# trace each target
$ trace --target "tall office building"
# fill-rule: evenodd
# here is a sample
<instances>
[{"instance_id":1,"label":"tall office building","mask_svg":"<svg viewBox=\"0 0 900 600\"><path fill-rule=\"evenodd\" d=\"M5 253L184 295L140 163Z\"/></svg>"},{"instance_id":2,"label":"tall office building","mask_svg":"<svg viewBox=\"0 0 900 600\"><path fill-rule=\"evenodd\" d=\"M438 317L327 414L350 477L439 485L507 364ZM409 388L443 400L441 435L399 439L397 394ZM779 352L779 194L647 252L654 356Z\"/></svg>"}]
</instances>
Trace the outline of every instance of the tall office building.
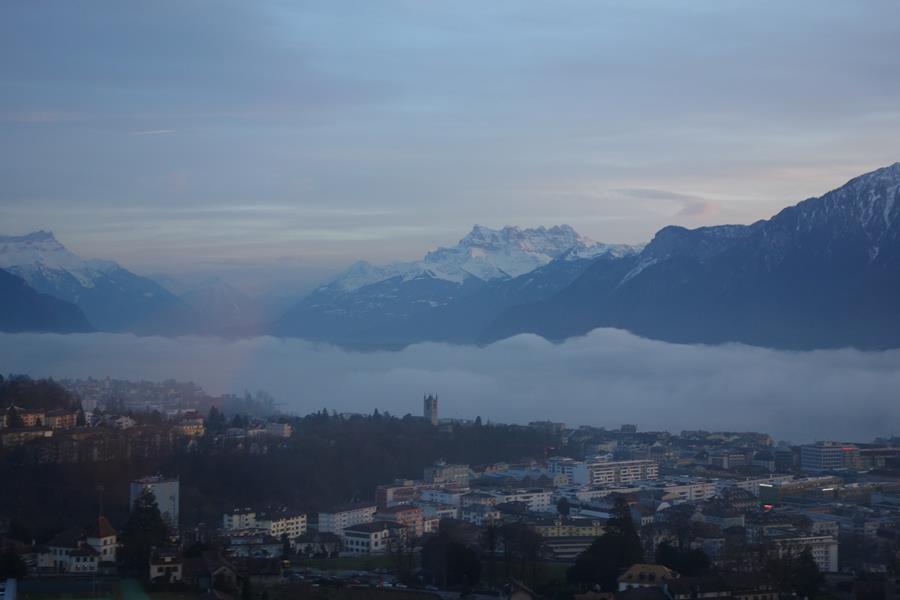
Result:
<instances>
[{"instance_id":1,"label":"tall office building","mask_svg":"<svg viewBox=\"0 0 900 600\"><path fill-rule=\"evenodd\" d=\"M802 471L810 473L819 473L837 470L859 468L859 448L852 444L822 441L801 446L800 458Z\"/></svg>"},{"instance_id":2,"label":"tall office building","mask_svg":"<svg viewBox=\"0 0 900 600\"><path fill-rule=\"evenodd\" d=\"M424 413L423 411L424 418L428 420L431 424L436 426L438 422L438 397L429 394L424 397Z\"/></svg>"}]
</instances>

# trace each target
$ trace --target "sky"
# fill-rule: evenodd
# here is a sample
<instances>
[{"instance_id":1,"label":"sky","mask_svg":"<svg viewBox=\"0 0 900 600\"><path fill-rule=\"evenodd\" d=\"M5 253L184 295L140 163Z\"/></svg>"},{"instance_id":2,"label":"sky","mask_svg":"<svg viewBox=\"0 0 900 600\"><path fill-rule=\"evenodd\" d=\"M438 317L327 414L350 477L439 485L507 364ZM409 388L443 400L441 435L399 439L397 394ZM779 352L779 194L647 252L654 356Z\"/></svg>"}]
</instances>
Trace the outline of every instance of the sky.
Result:
<instances>
[{"instance_id":1,"label":"sky","mask_svg":"<svg viewBox=\"0 0 900 600\"><path fill-rule=\"evenodd\" d=\"M597 241L641 243L666 223L690 226L755 221L810 196L818 196L856 175L900 160L900 4L894 0L842 2L763 0L642 1L638 0L346 1L236 2L12 1L0 4L0 233L13 234L50 228L67 247L84 256L113 259L142 273L212 273L316 281L360 258L381 262L421 257L429 248L456 243L474 224L535 226L567 223Z\"/></svg>"},{"instance_id":2,"label":"sky","mask_svg":"<svg viewBox=\"0 0 900 600\"><path fill-rule=\"evenodd\" d=\"M115 334L0 334L0 362L8 372L60 378L93 376L135 380L193 380L212 394L265 390L273 395L283 411L302 415L325 408L339 412L371 413L375 408L397 415L421 414L423 393L437 393L440 417L488 420L515 424L548 419L574 426L591 425L617 429L623 423L637 424L641 430L681 431L688 429L766 432L778 439L799 443L825 439L863 442L900 433L900 411L896 411L896 390L900 389L900 350L869 353L850 349L809 352L787 352L734 344L722 346L678 345L644 339L619 330L601 329L557 345L532 335L517 336L483 348L422 343L396 352L352 352L298 340L263 337L228 341L211 338L160 338Z\"/></svg>"}]
</instances>

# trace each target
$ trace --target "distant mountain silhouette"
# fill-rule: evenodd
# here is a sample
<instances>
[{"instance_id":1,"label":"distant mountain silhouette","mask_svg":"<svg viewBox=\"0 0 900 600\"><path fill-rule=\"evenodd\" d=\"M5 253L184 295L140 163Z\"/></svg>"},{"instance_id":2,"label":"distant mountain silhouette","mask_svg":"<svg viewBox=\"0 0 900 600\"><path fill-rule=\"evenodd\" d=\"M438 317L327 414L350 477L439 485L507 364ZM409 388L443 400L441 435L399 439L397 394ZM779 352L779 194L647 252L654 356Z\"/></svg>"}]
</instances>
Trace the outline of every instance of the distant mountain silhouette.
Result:
<instances>
[{"instance_id":1,"label":"distant mountain silhouette","mask_svg":"<svg viewBox=\"0 0 900 600\"><path fill-rule=\"evenodd\" d=\"M76 305L81 309L95 328L105 331L128 331L140 333L182 333L194 323L188 306L153 280L135 274L111 261L85 260L70 251L57 241L51 232L39 231L20 236L0 236L0 267L20 277L36 290Z\"/></svg>"},{"instance_id":2,"label":"distant mountain silhouette","mask_svg":"<svg viewBox=\"0 0 900 600\"><path fill-rule=\"evenodd\" d=\"M59 300L48 295L39 293L27 285L23 279L0 269L0 331L11 332L20 332L29 331L62 333L85 332L91 331L91 327L81 310L72 304Z\"/></svg>"},{"instance_id":3,"label":"distant mountain silhouette","mask_svg":"<svg viewBox=\"0 0 900 600\"><path fill-rule=\"evenodd\" d=\"M529 229L511 227L495 230L476 225L455 247L433 250L421 261L394 264L381 267L360 261L330 283L320 287L287 312L270 330L275 335L295 336L363 347L393 347L421 341L473 342L484 328L505 308L519 303L546 298L569 284L599 257L634 255L639 250L629 246L599 244L579 235L569 226Z\"/></svg>"},{"instance_id":4,"label":"distant mountain silhouette","mask_svg":"<svg viewBox=\"0 0 900 600\"><path fill-rule=\"evenodd\" d=\"M689 343L739 342L777 348L804 349L852 346L871 349L900 347L900 162L854 179L838 189L785 209L772 218L749 225L728 225L690 230L671 226L660 230L639 256L598 262L552 298L508 308L478 336L482 344L528 331L556 341L583 334L597 327L619 327L650 338Z\"/></svg>"},{"instance_id":5,"label":"distant mountain silhouette","mask_svg":"<svg viewBox=\"0 0 900 600\"><path fill-rule=\"evenodd\" d=\"M316 289L269 325L262 325L263 314L258 304L219 280L195 285L179 298L155 282L106 261L85 261L67 250L47 231L0 239L0 265L4 272L5 330L78 331L89 329L84 317L98 330L175 335L193 333L294 336L364 348L396 348L417 342L487 343L524 332L559 341L601 327L617 327L650 338L687 343L739 342L791 350L851 346L869 349L900 347L900 163L858 177L821 197L809 199L750 225L727 225L697 228L665 227L645 246L606 245L584 238L567 225L536 229L474 227L457 245L428 253L422 260L379 266L360 261L333 281ZM71 303L59 303L37 291Z\"/></svg>"}]
</instances>

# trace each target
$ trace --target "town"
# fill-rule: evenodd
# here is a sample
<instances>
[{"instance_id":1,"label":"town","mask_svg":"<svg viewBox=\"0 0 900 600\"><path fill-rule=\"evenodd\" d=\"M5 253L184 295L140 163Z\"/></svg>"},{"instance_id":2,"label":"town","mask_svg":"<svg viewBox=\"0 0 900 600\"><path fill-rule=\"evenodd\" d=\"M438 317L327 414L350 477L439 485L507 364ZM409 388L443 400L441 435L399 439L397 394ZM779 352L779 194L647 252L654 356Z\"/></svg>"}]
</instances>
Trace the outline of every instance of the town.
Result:
<instances>
[{"instance_id":1,"label":"town","mask_svg":"<svg viewBox=\"0 0 900 600\"><path fill-rule=\"evenodd\" d=\"M760 432L644 431L632 424L577 425L551 421L511 424L441 418L439 397L427 393L411 415L315 413L301 417L279 412L273 398L264 393L212 397L192 383L97 380L48 381L13 376L0 380L0 580L5 598L110 597L185 598L565 598L617 600L687 600L701 598L768 600L787 597L894 598L900 591L900 438L853 442L837 440L790 444Z\"/></svg>"}]
</instances>

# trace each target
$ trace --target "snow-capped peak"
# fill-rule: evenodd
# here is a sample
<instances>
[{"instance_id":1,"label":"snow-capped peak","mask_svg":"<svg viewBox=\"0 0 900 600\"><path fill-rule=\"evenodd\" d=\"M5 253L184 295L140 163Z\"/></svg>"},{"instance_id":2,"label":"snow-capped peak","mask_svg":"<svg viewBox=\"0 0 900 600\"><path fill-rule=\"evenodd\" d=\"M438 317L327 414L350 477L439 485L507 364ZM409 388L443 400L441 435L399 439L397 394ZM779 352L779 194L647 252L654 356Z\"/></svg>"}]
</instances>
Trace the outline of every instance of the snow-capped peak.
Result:
<instances>
[{"instance_id":1,"label":"snow-capped peak","mask_svg":"<svg viewBox=\"0 0 900 600\"><path fill-rule=\"evenodd\" d=\"M0 236L0 268L21 267L39 265L57 269L82 268L86 266L82 259L69 251L55 239L51 231L38 231L20 236Z\"/></svg>"},{"instance_id":2,"label":"snow-capped peak","mask_svg":"<svg viewBox=\"0 0 900 600\"><path fill-rule=\"evenodd\" d=\"M117 268L117 264L111 261L94 260L86 261L70 251L55 238L51 231L38 231L18 236L0 236L0 267L11 271L30 280L28 275L30 271L64 271L72 275L83 286L92 287L98 273L108 272Z\"/></svg>"},{"instance_id":3,"label":"snow-capped peak","mask_svg":"<svg viewBox=\"0 0 900 600\"><path fill-rule=\"evenodd\" d=\"M357 262L328 286L346 292L397 277L407 280L423 276L459 283L471 277L486 281L516 277L529 272L558 258L573 260L598 257L604 254L624 255L635 251L632 246L599 244L579 234L569 225L523 229L515 226L506 226L498 230L475 224L472 230L453 247L442 247L430 252L420 261L396 263L381 267L362 261Z\"/></svg>"},{"instance_id":4,"label":"snow-capped peak","mask_svg":"<svg viewBox=\"0 0 900 600\"><path fill-rule=\"evenodd\" d=\"M495 230L479 225L475 225L470 233L459 242L458 247L475 247L490 250L509 250L515 248L525 252L535 252L543 254L556 256L577 245L589 246L595 244L592 240L581 236L569 225L560 225L547 228L542 226L534 229L524 229L514 226L506 226L499 230Z\"/></svg>"}]
</instances>

